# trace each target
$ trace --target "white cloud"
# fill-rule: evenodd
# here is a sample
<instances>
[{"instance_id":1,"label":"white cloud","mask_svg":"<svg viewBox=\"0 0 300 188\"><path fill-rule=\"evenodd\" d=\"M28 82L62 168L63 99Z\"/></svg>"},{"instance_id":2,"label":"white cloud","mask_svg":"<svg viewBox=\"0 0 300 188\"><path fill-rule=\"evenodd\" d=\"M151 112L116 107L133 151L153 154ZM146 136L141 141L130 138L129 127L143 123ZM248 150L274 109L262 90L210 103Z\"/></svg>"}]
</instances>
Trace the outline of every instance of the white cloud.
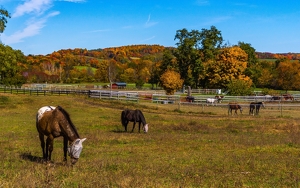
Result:
<instances>
[{"instance_id":1,"label":"white cloud","mask_svg":"<svg viewBox=\"0 0 300 188\"><path fill-rule=\"evenodd\" d=\"M153 26L157 24L159 22L152 22L151 20L151 16L149 13L148 19L144 25L145 28L148 28Z\"/></svg>"},{"instance_id":2,"label":"white cloud","mask_svg":"<svg viewBox=\"0 0 300 188\"><path fill-rule=\"evenodd\" d=\"M52 0L26 0L24 3L18 6L12 16L13 18L16 17L22 16L25 14L33 13L39 15L41 15L42 14L52 6Z\"/></svg>"},{"instance_id":3,"label":"white cloud","mask_svg":"<svg viewBox=\"0 0 300 188\"><path fill-rule=\"evenodd\" d=\"M3 43L9 45L11 44L23 42L24 37L25 38L34 36L40 33L40 30L44 27L46 22L47 22L48 18L55 16L59 14L61 14L57 11L49 14L44 17L39 19L35 21L30 22L23 30L17 31L11 35L9 36L3 34L1 38L2 38Z\"/></svg>"}]
</instances>

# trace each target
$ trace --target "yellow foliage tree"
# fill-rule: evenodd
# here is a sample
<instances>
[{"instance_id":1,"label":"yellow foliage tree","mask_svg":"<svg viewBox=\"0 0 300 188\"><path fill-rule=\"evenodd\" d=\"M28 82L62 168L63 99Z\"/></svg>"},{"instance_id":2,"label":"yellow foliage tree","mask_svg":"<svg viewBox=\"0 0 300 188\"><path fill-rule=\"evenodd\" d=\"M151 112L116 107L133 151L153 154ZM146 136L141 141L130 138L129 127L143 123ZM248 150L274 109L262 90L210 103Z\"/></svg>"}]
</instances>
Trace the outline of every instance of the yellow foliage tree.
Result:
<instances>
[{"instance_id":1,"label":"yellow foliage tree","mask_svg":"<svg viewBox=\"0 0 300 188\"><path fill-rule=\"evenodd\" d=\"M164 89L165 90L167 95L172 95L176 92L175 91L181 88L183 84L183 80L180 78L180 74L179 73L172 70L168 70L162 74L160 78L161 85Z\"/></svg>"},{"instance_id":2,"label":"yellow foliage tree","mask_svg":"<svg viewBox=\"0 0 300 188\"><path fill-rule=\"evenodd\" d=\"M233 80L237 79L242 80L247 82L251 85L252 84L252 80L247 76L244 73L247 67L247 60L248 56L247 53L237 46L232 46L234 47L228 47L221 49L219 53L215 62L211 62L208 66L207 73L206 75L209 81L209 84L214 87L224 87Z\"/></svg>"}]
</instances>

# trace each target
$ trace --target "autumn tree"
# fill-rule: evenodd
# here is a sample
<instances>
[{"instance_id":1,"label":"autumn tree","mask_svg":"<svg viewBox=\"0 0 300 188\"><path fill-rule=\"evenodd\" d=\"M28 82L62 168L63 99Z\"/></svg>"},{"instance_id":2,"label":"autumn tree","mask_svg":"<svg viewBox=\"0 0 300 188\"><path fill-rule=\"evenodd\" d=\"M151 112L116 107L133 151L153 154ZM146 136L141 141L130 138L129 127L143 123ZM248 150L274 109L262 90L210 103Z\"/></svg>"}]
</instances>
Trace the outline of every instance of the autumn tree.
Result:
<instances>
[{"instance_id":1,"label":"autumn tree","mask_svg":"<svg viewBox=\"0 0 300 188\"><path fill-rule=\"evenodd\" d=\"M233 80L243 80L250 83L251 86L252 82L250 78L244 74L245 69L246 71L247 65L247 55L241 48L237 46L232 46L234 47L227 47L220 50L220 54L218 55L216 60L215 63L211 63L209 67L206 75L211 86L211 87L220 88L226 88L227 84L231 82Z\"/></svg>"},{"instance_id":2,"label":"autumn tree","mask_svg":"<svg viewBox=\"0 0 300 188\"><path fill-rule=\"evenodd\" d=\"M99 62L98 67L96 71L94 76L95 80L99 81L100 82L109 82L108 76L109 62L110 61L104 60L103 60Z\"/></svg>"},{"instance_id":3,"label":"autumn tree","mask_svg":"<svg viewBox=\"0 0 300 188\"><path fill-rule=\"evenodd\" d=\"M256 71L254 72L255 76L254 77L258 79L254 81L253 81L256 87L265 88L272 88L276 75L276 71L275 62L271 61L267 61L265 60L256 65L252 65L252 66L256 66L252 69Z\"/></svg>"},{"instance_id":4,"label":"autumn tree","mask_svg":"<svg viewBox=\"0 0 300 188\"><path fill-rule=\"evenodd\" d=\"M183 87L182 86L184 81L180 78L180 74L179 73L172 70L168 70L162 74L160 78L160 81L161 85L164 89L165 90L167 95L172 95L178 90Z\"/></svg>"},{"instance_id":5,"label":"autumn tree","mask_svg":"<svg viewBox=\"0 0 300 188\"><path fill-rule=\"evenodd\" d=\"M276 69L277 73L276 83L277 89L290 90L299 90L300 88L300 63L298 62L294 62L286 61L284 62L280 62L280 63Z\"/></svg>"}]
</instances>

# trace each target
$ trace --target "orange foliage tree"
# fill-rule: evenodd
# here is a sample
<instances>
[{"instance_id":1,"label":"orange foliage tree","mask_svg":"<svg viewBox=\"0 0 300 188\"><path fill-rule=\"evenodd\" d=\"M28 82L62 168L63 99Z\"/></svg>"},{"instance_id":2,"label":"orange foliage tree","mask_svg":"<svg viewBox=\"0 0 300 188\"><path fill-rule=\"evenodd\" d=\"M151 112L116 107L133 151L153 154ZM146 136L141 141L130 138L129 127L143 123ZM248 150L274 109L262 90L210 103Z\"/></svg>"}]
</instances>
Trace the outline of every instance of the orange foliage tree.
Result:
<instances>
[{"instance_id":1,"label":"orange foliage tree","mask_svg":"<svg viewBox=\"0 0 300 188\"><path fill-rule=\"evenodd\" d=\"M180 78L180 74L179 73L172 70L168 70L162 74L160 78L161 85L164 89L165 90L167 95L172 95L176 92L175 91L181 88L183 84L183 80Z\"/></svg>"},{"instance_id":2,"label":"orange foliage tree","mask_svg":"<svg viewBox=\"0 0 300 188\"><path fill-rule=\"evenodd\" d=\"M219 87L224 88L227 84L236 79L243 80L251 85L252 83L251 79L247 76L244 73L247 67L247 59L248 57L246 53L241 48L237 46L232 46L234 47L228 47L221 49L219 54L217 57L216 61L210 63L207 68L206 75L210 85L215 88Z\"/></svg>"}]
</instances>

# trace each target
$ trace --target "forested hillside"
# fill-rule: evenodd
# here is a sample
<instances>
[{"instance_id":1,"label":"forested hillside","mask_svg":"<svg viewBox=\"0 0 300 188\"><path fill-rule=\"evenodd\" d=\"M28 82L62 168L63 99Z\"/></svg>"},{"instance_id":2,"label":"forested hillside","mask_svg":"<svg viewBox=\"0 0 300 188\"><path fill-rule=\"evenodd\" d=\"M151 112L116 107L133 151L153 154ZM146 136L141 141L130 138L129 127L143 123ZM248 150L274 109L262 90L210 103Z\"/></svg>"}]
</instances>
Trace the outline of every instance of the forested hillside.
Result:
<instances>
[{"instance_id":1,"label":"forested hillside","mask_svg":"<svg viewBox=\"0 0 300 188\"><path fill-rule=\"evenodd\" d=\"M159 68L163 65L164 61L168 60L175 62L175 58L172 53L176 50L176 48L157 45L133 45L129 46L125 46L110 48L88 50L86 49L70 49L60 50L47 55L31 55L25 56L23 60L17 63L22 75L24 83L70 83L93 82L103 82L116 81L136 83L138 79L143 80L141 84L149 82L157 85L159 81L155 82L153 76L159 72ZM260 60L256 67L260 72L260 76L253 80L257 86L262 87L277 89L276 84L272 83L271 79L276 75L281 76L283 83L284 77L280 73L281 68L286 70L284 71L289 71L288 67L291 67L290 71L296 70L292 68L298 67L298 63L292 63L300 59L300 55L291 53L281 54L277 54L262 52L255 52L256 57ZM211 77L215 76L214 69L210 71ZM221 82L219 79L214 82ZM279 62L282 62L279 67ZM281 88L287 88L283 86Z\"/></svg>"}]
</instances>

